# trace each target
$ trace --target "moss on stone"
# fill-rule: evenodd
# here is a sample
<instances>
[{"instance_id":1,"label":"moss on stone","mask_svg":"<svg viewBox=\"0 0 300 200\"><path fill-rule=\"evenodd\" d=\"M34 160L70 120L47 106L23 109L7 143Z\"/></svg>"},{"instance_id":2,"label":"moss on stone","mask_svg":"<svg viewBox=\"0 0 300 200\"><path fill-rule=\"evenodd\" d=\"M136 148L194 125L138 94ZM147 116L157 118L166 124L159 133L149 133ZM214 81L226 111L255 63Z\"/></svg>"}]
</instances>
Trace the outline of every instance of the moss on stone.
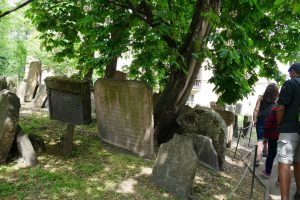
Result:
<instances>
[{"instance_id":1,"label":"moss on stone","mask_svg":"<svg viewBox=\"0 0 300 200\"><path fill-rule=\"evenodd\" d=\"M45 80L45 84L46 82L47 89L52 89L57 90L63 92L76 94L81 95L85 95L89 93L90 89L90 85L88 80L82 80L72 79L64 77L52 76L54 77L47 77Z\"/></svg>"}]
</instances>

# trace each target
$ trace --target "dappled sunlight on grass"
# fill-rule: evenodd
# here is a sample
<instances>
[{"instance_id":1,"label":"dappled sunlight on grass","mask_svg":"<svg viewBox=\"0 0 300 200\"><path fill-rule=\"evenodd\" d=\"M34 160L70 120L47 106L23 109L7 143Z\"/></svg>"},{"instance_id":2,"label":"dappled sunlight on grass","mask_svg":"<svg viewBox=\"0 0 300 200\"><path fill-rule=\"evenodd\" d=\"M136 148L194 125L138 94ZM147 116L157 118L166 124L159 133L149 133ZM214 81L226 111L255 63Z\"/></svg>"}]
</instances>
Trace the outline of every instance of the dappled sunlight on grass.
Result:
<instances>
[{"instance_id":1,"label":"dappled sunlight on grass","mask_svg":"<svg viewBox=\"0 0 300 200\"><path fill-rule=\"evenodd\" d=\"M117 188L116 192L121 193L132 193L136 192L134 190L134 188L137 184L137 180L136 180L132 178L129 178L125 180L120 183Z\"/></svg>"},{"instance_id":2,"label":"dappled sunlight on grass","mask_svg":"<svg viewBox=\"0 0 300 200\"><path fill-rule=\"evenodd\" d=\"M225 160L226 162L231 165L236 165L238 167L243 167L244 165L244 163L242 162L237 162L235 161L234 163L233 159L227 156L226 155Z\"/></svg>"},{"instance_id":3,"label":"dappled sunlight on grass","mask_svg":"<svg viewBox=\"0 0 300 200\"><path fill-rule=\"evenodd\" d=\"M20 118L20 124L25 133L33 133L38 135L45 141L46 147L46 151L38 154L39 165L34 168L25 168L17 169L13 168L14 162L0 167L0 192L4 199L105 199L109 200L114 199L134 199L138 200L147 199L152 199L156 200L165 199L176 199L164 190L155 186L150 180L154 160L151 160L138 157L120 148L114 147L100 140L94 123L87 126L76 126L74 136L74 150L69 158L62 155L62 145L60 141L66 130L66 124L53 120L49 120L48 116L32 115L32 116ZM243 164L235 162L230 158L226 158L227 172L216 172L200 167L197 171L195 180L193 186L192 199L223 199L238 181L236 177L232 176L232 170L244 170ZM242 195L238 194L234 199L239 199Z\"/></svg>"}]
</instances>

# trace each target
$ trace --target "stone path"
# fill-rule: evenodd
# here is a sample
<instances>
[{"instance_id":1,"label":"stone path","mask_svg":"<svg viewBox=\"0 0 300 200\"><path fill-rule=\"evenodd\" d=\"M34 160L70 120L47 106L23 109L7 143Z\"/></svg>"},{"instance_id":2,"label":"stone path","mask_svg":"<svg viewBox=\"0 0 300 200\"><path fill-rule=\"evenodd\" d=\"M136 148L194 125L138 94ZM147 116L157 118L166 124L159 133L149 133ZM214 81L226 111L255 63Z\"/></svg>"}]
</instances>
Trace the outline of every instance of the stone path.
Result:
<instances>
[{"instance_id":1,"label":"stone path","mask_svg":"<svg viewBox=\"0 0 300 200\"><path fill-rule=\"evenodd\" d=\"M265 162L266 158L263 158L262 161L261 165L256 168L256 172L255 173L257 178L265 185L267 190L269 194L267 198L266 196L266 199L273 200L279 200L281 199L280 190L280 186L275 182L277 182L278 172L278 162L276 158L275 159L272 170L272 173L270 179L266 179L262 174L262 172L265 168ZM296 186L293 174L292 177L290 193L290 199L294 199L292 198L296 190Z\"/></svg>"},{"instance_id":2,"label":"stone path","mask_svg":"<svg viewBox=\"0 0 300 200\"><path fill-rule=\"evenodd\" d=\"M273 164L272 173L270 179L266 179L261 172L265 169L265 165L266 157L262 158L261 163L258 167L255 168L255 174L257 179L264 185L266 189L266 193L265 200L279 200L281 199L280 190L280 186L275 182L277 182L278 174L278 163L277 156L275 159ZM246 139L241 139L239 146L239 150L241 148L248 151L249 152L253 150L255 141L252 140L250 144L250 148L248 145L248 138ZM290 200L294 199L292 198L296 190L296 186L293 174L293 170L292 173L292 177L290 193ZM249 157L245 158L247 163L251 163L250 168L251 172L253 169L254 152ZM233 140L233 144L234 148L236 147L236 143L237 139L235 137Z\"/></svg>"}]
</instances>

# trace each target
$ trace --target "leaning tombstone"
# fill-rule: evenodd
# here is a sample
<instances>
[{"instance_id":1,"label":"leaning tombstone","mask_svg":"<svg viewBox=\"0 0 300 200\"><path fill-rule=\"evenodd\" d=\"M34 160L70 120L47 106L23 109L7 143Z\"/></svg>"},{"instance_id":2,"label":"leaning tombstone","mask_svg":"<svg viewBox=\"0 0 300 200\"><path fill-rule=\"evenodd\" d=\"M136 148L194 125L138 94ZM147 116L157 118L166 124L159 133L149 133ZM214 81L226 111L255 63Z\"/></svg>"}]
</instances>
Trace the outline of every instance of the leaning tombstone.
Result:
<instances>
[{"instance_id":1,"label":"leaning tombstone","mask_svg":"<svg viewBox=\"0 0 300 200\"><path fill-rule=\"evenodd\" d=\"M20 103L24 103L25 101L25 95L27 84L25 81L20 81L17 86L17 88L16 93L20 100Z\"/></svg>"},{"instance_id":2,"label":"leaning tombstone","mask_svg":"<svg viewBox=\"0 0 300 200\"><path fill-rule=\"evenodd\" d=\"M210 169L217 171L219 171L218 156L218 155L212 143L212 139L206 136L193 134L193 138L194 148L196 155L197 155L199 164L200 164Z\"/></svg>"},{"instance_id":3,"label":"leaning tombstone","mask_svg":"<svg viewBox=\"0 0 300 200\"><path fill-rule=\"evenodd\" d=\"M189 199L190 194L198 163L198 159L195 153L193 145L193 141L191 137L175 134L172 139L168 142L161 145L158 152L157 158L156 158L152 173L151 178L154 184L161 188L164 188L175 196L181 199Z\"/></svg>"},{"instance_id":4,"label":"leaning tombstone","mask_svg":"<svg viewBox=\"0 0 300 200\"><path fill-rule=\"evenodd\" d=\"M23 132L20 126L17 126L17 143L18 149L22 157L23 163L24 166L27 167L36 166L38 163L37 156L28 135L23 133Z\"/></svg>"},{"instance_id":5,"label":"leaning tombstone","mask_svg":"<svg viewBox=\"0 0 300 200\"><path fill-rule=\"evenodd\" d=\"M18 120L19 119L20 103L19 98L15 95L17 94L12 93L8 90L2 90L0 93L0 111L1 109L0 116L0 164L5 163L11 147L16 131Z\"/></svg>"},{"instance_id":6,"label":"leaning tombstone","mask_svg":"<svg viewBox=\"0 0 300 200\"><path fill-rule=\"evenodd\" d=\"M31 62L28 74L27 79L26 78L27 85L25 93L25 101L32 101L33 97L34 98L36 91L37 88L39 84L41 75L41 62L39 61L34 61L36 62Z\"/></svg>"},{"instance_id":7,"label":"leaning tombstone","mask_svg":"<svg viewBox=\"0 0 300 200\"><path fill-rule=\"evenodd\" d=\"M99 137L106 142L115 146L126 149L142 157L152 157L154 152L153 116L152 90L143 82L128 80L102 79L98 79L95 84L94 89L97 120L97 125L99 133Z\"/></svg>"},{"instance_id":8,"label":"leaning tombstone","mask_svg":"<svg viewBox=\"0 0 300 200\"><path fill-rule=\"evenodd\" d=\"M212 141L213 146L217 153L219 169L222 170L224 169L225 159L225 145L227 133L227 127L225 122L220 115L216 111L206 107L202 107L197 104L193 109L188 106L184 106L176 120L179 126L179 128L182 134L191 136L196 135L200 135L209 137Z\"/></svg>"},{"instance_id":9,"label":"leaning tombstone","mask_svg":"<svg viewBox=\"0 0 300 200\"><path fill-rule=\"evenodd\" d=\"M33 101L33 103L34 107L39 108L43 108L45 105L47 97L46 85L43 84L39 86L37 92Z\"/></svg>"},{"instance_id":10,"label":"leaning tombstone","mask_svg":"<svg viewBox=\"0 0 300 200\"><path fill-rule=\"evenodd\" d=\"M70 79L63 77L47 77L45 80L48 95L49 107L50 119L53 119L68 123L65 136L63 142L63 151L64 155L70 155L72 151L73 147L73 140L74 128L75 124L89 124L91 121L91 97L90 84L88 80L80 80Z\"/></svg>"}]
</instances>

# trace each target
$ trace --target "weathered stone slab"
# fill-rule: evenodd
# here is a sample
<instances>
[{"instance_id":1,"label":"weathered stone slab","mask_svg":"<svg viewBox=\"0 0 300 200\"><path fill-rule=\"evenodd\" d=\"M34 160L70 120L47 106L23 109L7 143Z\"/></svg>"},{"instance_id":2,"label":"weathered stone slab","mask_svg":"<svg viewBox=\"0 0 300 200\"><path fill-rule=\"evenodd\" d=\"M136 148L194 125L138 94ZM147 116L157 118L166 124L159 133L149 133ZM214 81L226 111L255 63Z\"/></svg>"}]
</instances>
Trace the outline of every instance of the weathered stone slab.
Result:
<instances>
[{"instance_id":1,"label":"weathered stone slab","mask_svg":"<svg viewBox=\"0 0 300 200\"><path fill-rule=\"evenodd\" d=\"M98 79L95 84L95 100L97 120L97 124L100 138L109 143L129 150L141 156L150 157L153 155L154 147L153 120L153 113L152 92L145 83L134 81L129 81L109 79Z\"/></svg>"},{"instance_id":2,"label":"weathered stone slab","mask_svg":"<svg viewBox=\"0 0 300 200\"><path fill-rule=\"evenodd\" d=\"M240 115L242 113L242 109L243 105L242 103L237 103L235 107L235 114Z\"/></svg>"},{"instance_id":3,"label":"weathered stone slab","mask_svg":"<svg viewBox=\"0 0 300 200\"><path fill-rule=\"evenodd\" d=\"M39 85L37 92L33 101L33 103L34 107L38 108L42 108L46 105L45 104L47 98L47 94L46 85L42 84L43 85Z\"/></svg>"},{"instance_id":4,"label":"weathered stone slab","mask_svg":"<svg viewBox=\"0 0 300 200\"><path fill-rule=\"evenodd\" d=\"M25 95L25 101L32 101L33 98L36 91L37 86L38 86L41 74L41 63L40 61L30 62L30 66L27 78L26 80L27 84Z\"/></svg>"},{"instance_id":5,"label":"weathered stone slab","mask_svg":"<svg viewBox=\"0 0 300 200\"><path fill-rule=\"evenodd\" d=\"M211 169L216 170L218 171L219 169L218 159L218 155L212 143L212 140L208 137L200 135L194 135L193 137L194 149L200 163L200 164L205 166Z\"/></svg>"},{"instance_id":6,"label":"weathered stone slab","mask_svg":"<svg viewBox=\"0 0 300 200\"><path fill-rule=\"evenodd\" d=\"M116 70L113 77L114 79L123 80L127 80L127 73L122 72L117 70L117 72Z\"/></svg>"},{"instance_id":7,"label":"weathered stone slab","mask_svg":"<svg viewBox=\"0 0 300 200\"><path fill-rule=\"evenodd\" d=\"M220 171L224 168L225 156L225 144L227 133L227 127L225 122L219 114L215 111L211 109L206 107L202 107L197 105L193 108L186 106L182 110L177 119L177 123L178 123L180 128L183 135L187 135L193 137L193 134L206 136L212 139L212 143L218 155L218 161Z\"/></svg>"},{"instance_id":8,"label":"weathered stone slab","mask_svg":"<svg viewBox=\"0 0 300 200\"><path fill-rule=\"evenodd\" d=\"M216 110L221 116L225 122L227 126L227 130L226 143L226 147L230 148L231 146L233 133L234 123L235 122L234 119L234 113L230 111L222 110L220 110L216 109Z\"/></svg>"},{"instance_id":9,"label":"weathered stone slab","mask_svg":"<svg viewBox=\"0 0 300 200\"><path fill-rule=\"evenodd\" d=\"M20 81L17 87L17 89L16 93L20 100L20 103L24 103L25 101L25 96L27 84L25 81Z\"/></svg>"},{"instance_id":10,"label":"weathered stone slab","mask_svg":"<svg viewBox=\"0 0 300 200\"><path fill-rule=\"evenodd\" d=\"M17 123L19 118L20 104L19 98L15 95L17 94L12 93L8 90L2 90L0 93L0 111L1 109L0 116L0 164L6 162L6 159L10 150L12 142L13 142L16 131Z\"/></svg>"},{"instance_id":11,"label":"weathered stone slab","mask_svg":"<svg viewBox=\"0 0 300 200\"><path fill-rule=\"evenodd\" d=\"M0 91L5 90L3 89L7 89L8 85L7 87L7 82L5 77L0 77Z\"/></svg>"},{"instance_id":12,"label":"weathered stone slab","mask_svg":"<svg viewBox=\"0 0 300 200\"><path fill-rule=\"evenodd\" d=\"M25 167L36 166L38 163L37 157L32 144L27 134L24 134L20 126L18 126L17 129L17 143L18 149L21 155L24 162L25 163L23 163Z\"/></svg>"},{"instance_id":13,"label":"weathered stone slab","mask_svg":"<svg viewBox=\"0 0 300 200\"><path fill-rule=\"evenodd\" d=\"M235 119L234 123L233 134L234 137L238 138L238 133L239 129L238 124L238 115L235 115Z\"/></svg>"},{"instance_id":14,"label":"weathered stone slab","mask_svg":"<svg viewBox=\"0 0 300 200\"><path fill-rule=\"evenodd\" d=\"M8 91L9 89L12 93L16 93L18 82L18 77L7 77L6 79L7 83Z\"/></svg>"},{"instance_id":15,"label":"weathered stone slab","mask_svg":"<svg viewBox=\"0 0 300 200\"><path fill-rule=\"evenodd\" d=\"M243 137L247 137L250 133L252 129L252 115L244 115L243 122Z\"/></svg>"},{"instance_id":16,"label":"weathered stone slab","mask_svg":"<svg viewBox=\"0 0 300 200\"><path fill-rule=\"evenodd\" d=\"M50 119L55 119L70 124L89 124L91 121L91 94L90 82L87 80L80 80L62 77L47 77L45 80L46 85L48 94Z\"/></svg>"},{"instance_id":17,"label":"weathered stone slab","mask_svg":"<svg viewBox=\"0 0 300 200\"><path fill-rule=\"evenodd\" d=\"M175 134L172 139L168 142L161 145L154 165L152 174L151 178L155 185L165 189L174 195L182 199L188 199L192 186L193 181L195 176L196 169L198 164L198 159L195 153L193 146L193 139L189 137Z\"/></svg>"}]
</instances>

